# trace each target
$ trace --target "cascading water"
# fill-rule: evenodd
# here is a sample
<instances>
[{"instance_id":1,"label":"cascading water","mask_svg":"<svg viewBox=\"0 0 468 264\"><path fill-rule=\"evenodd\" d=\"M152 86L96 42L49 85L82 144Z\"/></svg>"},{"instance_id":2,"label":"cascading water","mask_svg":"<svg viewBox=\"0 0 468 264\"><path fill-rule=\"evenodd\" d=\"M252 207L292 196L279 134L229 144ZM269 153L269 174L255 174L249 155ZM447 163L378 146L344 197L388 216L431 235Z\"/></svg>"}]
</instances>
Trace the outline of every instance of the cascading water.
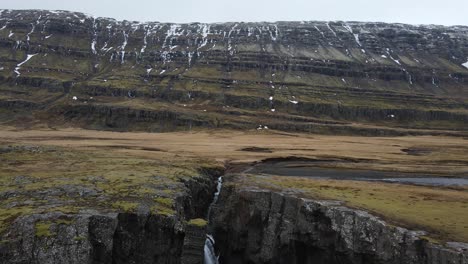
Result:
<instances>
[{"instance_id":1,"label":"cascading water","mask_svg":"<svg viewBox=\"0 0 468 264\"><path fill-rule=\"evenodd\" d=\"M207 233L207 237L205 242L204 251L204 263L207 264L218 264L218 258L215 253L214 244L215 246L215 241L212 235ZM216 192L215 192L213 200L209 207L207 217L207 218L209 222L212 206L217 202L222 186L222 177L218 178L217 188Z\"/></svg>"},{"instance_id":2,"label":"cascading water","mask_svg":"<svg viewBox=\"0 0 468 264\"><path fill-rule=\"evenodd\" d=\"M204 251L204 264L218 264L218 257L215 255L214 242L215 244L214 239L211 235L207 235L207 238L205 242Z\"/></svg>"}]
</instances>

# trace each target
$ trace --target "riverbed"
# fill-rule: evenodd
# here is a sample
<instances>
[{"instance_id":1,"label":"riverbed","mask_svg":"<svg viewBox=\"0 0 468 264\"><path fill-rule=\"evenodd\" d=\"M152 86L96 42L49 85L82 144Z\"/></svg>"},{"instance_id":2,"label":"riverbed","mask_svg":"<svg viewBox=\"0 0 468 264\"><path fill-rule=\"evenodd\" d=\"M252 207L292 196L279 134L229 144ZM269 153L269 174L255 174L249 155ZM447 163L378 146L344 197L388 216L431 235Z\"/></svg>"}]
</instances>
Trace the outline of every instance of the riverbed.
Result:
<instances>
[{"instance_id":1,"label":"riverbed","mask_svg":"<svg viewBox=\"0 0 468 264\"><path fill-rule=\"evenodd\" d=\"M254 174L264 174L268 175L304 177L322 179L344 180L367 181L378 181L392 183L409 184L431 186L468 186L468 175L443 176L432 174L407 173L388 171L362 170L352 169L326 168L318 167L312 162L301 160L286 160L284 161L266 161L257 164L248 172Z\"/></svg>"}]
</instances>

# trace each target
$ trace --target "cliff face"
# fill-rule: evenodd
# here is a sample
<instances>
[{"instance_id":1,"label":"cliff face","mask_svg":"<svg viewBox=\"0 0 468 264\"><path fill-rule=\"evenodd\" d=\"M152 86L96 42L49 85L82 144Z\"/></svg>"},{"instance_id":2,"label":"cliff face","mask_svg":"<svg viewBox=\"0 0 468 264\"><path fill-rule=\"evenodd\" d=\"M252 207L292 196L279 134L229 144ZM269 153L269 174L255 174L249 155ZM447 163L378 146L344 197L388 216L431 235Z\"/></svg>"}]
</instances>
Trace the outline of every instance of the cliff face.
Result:
<instances>
[{"instance_id":1,"label":"cliff face","mask_svg":"<svg viewBox=\"0 0 468 264\"><path fill-rule=\"evenodd\" d=\"M93 205L88 205L88 209L72 214L57 212L24 215L15 219L6 231L2 233L0 245L0 263L202 263L206 229L204 225L191 225L187 220L199 217L205 217L212 196L215 189L215 180L220 171L211 171L209 176L201 176L185 182L187 192L176 199L175 205L177 213L173 215L151 212L142 208L135 212L124 212L110 208L98 210L94 209Z\"/></svg>"},{"instance_id":2,"label":"cliff face","mask_svg":"<svg viewBox=\"0 0 468 264\"><path fill-rule=\"evenodd\" d=\"M421 264L450 263L457 264L468 263L468 254L461 244L451 248L439 246L421 238L424 232L416 232L393 226L363 211L346 208L335 202L302 199L290 194L283 194L271 191L230 186L223 189L218 204L213 208L212 220L214 232L222 263L298 263L357 264L371 263L388 264L392 263Z\"/></svg>"},{"instance_id":3,"label":"cliff face","mask_svg":"<svg viewBox=\"0 0 468 264\"><path fill-rule=\"evenodd\" d=\"M283 130L354 133L356 129L349 125L348 121L377 125L385 132L385 127L401 127L452 130L466 130L468 90L466 80L468 69L464 66L468 58L468 27L416 26L399 24L344 22L300 22L191 24L143 23L91 17L80 13L63 12L3 10L0 14L0 71L2 107L28 120L40 120L51 123L50 116L55 116L57 124L71 124L101 129L166 131L180 129L189 129L193 126L239 128L256 128L259 124ZM24 105L35 106L34 115L19 111L13 107ZM139 114L122 114L125 120L114 123L116 111L120 117L120 111L143 113L144 121ZM376 134L370 128L363 133ZM330 120L340 121L331 126ZM8 120L8 115L1 118Z\"/></svg>"}]
</instances>

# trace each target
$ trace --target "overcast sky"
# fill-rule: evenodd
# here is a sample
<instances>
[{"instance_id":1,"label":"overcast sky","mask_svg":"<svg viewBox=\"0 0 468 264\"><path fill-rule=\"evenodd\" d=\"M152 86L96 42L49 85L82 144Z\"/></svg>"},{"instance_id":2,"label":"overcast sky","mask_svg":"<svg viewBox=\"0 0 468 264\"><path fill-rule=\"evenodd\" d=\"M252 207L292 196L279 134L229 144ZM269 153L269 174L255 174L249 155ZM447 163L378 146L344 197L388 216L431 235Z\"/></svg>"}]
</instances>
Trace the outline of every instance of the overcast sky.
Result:
<instances>
[{"instance_id":1,"label":"overcast sky","mask_svg":"<svg viewBox=\"0 0 468 264\"><path fill-rule=\"evenodd\" d=\"M73 1L65 0L0 0L0 9L45 9L78 11L88 13L95 16L111 17L120 20L153 21L168 22L189 22L272 21L330 20L361 21L396 22L418 24L468 25L468 0L330 0L179 0L77 0Z\"/></svg>"}]
</instances>

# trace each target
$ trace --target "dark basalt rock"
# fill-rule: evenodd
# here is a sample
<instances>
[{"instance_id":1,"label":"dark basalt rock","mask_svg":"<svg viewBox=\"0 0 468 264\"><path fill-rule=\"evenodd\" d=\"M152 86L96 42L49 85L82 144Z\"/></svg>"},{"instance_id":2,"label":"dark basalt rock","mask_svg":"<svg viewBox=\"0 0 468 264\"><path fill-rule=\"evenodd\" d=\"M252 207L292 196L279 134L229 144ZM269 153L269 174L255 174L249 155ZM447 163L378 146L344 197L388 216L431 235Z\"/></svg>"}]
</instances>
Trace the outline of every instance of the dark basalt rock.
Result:
<instances>
[{"instance_id":1,"label":"dark basalt rock","mask_svg":"<svg viewBox=\"0 0 468 264\"><path fill-rule=\"evenodd\" d=\"M431 243L419 237L425 232L416 232L389 225L380 219L365 212L344 207L340 203L296 198L293 194L282 194L269 191L230 186L224 188L217 204L212 209L211 219L221 263L303 263L326 264L395 264L399 263L412 264L455 264L468 263L468 252L464 249L467 245L442 246Z\"/></svg>"},{"instance_id":2,"label":"dark basalt rock","mask_svg":"<svg viewBox=\"0 0 468 264\"><path fill-rule=\"evenodd\" d=\"M203 249L206 232L205 227L187 225L186 221L194 217L205 217L208 207L215 189L215 179L222 173L221 169L208 169L201 172L204 176L195 177L185 182L186 192L181 197L176 199L176 215L168 216L152 213L143 207L136 212L114 212L110 209L106 210L85 209L75 214L68 214L57 212L27 215L17 218L0 238L0 263L81 263L96 263L203 263ZM73 195L80 196L78 188L69 189L65 188L60 192L67 192L66 195ZM37 225L42 223L45 227L41 230ZM18 180L27 180L17 177ZM92 195L89 191L86 195Z\"/></svg>"}]
</instances>

